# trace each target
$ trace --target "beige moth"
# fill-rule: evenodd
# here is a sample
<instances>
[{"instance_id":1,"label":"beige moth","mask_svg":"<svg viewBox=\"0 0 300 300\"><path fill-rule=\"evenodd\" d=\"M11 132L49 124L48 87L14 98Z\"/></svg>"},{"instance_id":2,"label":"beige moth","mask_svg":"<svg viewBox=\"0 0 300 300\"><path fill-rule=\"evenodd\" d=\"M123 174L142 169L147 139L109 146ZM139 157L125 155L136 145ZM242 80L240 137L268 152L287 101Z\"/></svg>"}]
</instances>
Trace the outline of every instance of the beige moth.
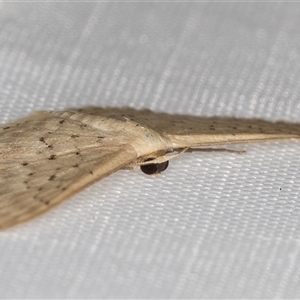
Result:
<instances>
[{"instance_id":1,"label":"beige moth","mask_svg":"<svg viewBox=\"0 0 300 300\"><path fill-rule=\"evenodd\" d=\"M4 125L0 129L0 229L4 229L31 219L43 213L100 179L120 169L131 169L140 167L144 173L155 174L165 170L170 159L190 149L213 147L220 145L300 138L300 125L295 123L279 122L273 122L256 119L243 119L223 117L202 117L156 113L149 110L136 110L129 108L99 108L92 107L84 109L54 112L50 111L37 112L26 118Z\"/></svg>"}]
</instances>

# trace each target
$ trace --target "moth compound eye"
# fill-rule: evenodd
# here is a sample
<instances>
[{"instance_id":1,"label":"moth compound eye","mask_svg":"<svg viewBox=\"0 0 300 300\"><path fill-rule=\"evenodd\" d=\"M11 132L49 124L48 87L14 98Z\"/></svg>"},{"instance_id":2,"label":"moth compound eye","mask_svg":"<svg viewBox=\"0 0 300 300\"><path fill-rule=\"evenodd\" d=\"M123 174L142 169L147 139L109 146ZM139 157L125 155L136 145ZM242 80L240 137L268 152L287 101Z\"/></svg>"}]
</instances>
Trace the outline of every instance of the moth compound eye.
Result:
<instances>
[{"instance_id":1,"label":"moth compound eye","mask_svg":"<svg viewBox=\"0 0 300 300\"><path fill-rule=\"evenodd\" d=\"M169 162L170 161L167 161L162 163L156 164L152 164L144 165L140 166L141 171L148 175L158 174L162 172L167 169Z\"/></svg>"}]
</instances>

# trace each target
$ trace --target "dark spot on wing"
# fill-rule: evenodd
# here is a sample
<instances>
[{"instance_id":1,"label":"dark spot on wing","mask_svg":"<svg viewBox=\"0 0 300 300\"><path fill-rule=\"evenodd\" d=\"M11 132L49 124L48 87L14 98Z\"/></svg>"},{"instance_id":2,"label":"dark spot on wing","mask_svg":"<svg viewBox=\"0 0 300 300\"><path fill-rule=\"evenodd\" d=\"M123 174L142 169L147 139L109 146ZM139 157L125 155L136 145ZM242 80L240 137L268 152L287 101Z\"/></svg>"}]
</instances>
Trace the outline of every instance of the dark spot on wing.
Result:
<instances>
[{"instance_id":1,"label":"dark spot on wing","mask_svg":"<svg viewBox=\"0 0 300 300\"><path fill-rule=\"evenodd\" d=\"M34 173L29 173L28 176L30 176L34 175Z\"/></svg>"},{"instance_id":2,"label":"dark spot on wing","mask_svg":"<svg viewBox=\"0 0 300 300\"><path fill-rule=\"evenodd\" d=\"M73 134L72 133L71 138L75 138L80 136L79 135L75 135Z\"/></svg>"},{"instance_id":3,"label":"dark spot on wing","mask_svg":"<svg viewBox=\"0 0 300 300\"><path fill-rule=\"evenodd\" d=\"M38 140L40 141L44 143L45 143L45 141L44 137L42 137Z\"/></svg>"},{"instance_id":4,"label":"dark spot on wing","mask_svg":"<svg viewBox=\"0 0 300 300\"><path fill-rule=\"evenodd\" d=\"M78 168L79 166L80 165L76 164L72 166L75 168Z\"/></svg>"},{"instance_id":5,"label":"dark spot on wing","mask_svg":"<svg viewBox=\"0 0 300 300\"><path fill-rule=\"evenodd\" d=\"M48 145L49 150L50 149L53 149L53 145Z\"/></svg>"},{"instance_id":6,"label":"dark spot on wing","mask_svg":"<svg viewBox=\"0 0 300 300\"><path fill-rule=\"evenodd\" d=\"M25 166L29 164L26 162L21 163L22 166Z\"/></svg>"},{"instance_id":7,"label":"dark spot on wing","mask_svg":"<svg viewBox=\"0 0 300 300\"><path fill-rule=\"evenodd\" d=\"M55 160L56 159L56 155L51 155L49 158L49 160Z\"/></svg>"},{"instance_id":8,"label":"dark spot on wing","mask_svg":"<svg viewBox=\"0 0 300 300\"><path fill-rule=\"evenodd\" d=\"M78 151L77 153L76 151L76 155L79 155L82 154Z\"/></svg>"},{"instance_id":9,"label":"dark spot on wing","mask_svg":"<svg viewBox=\"0 0 300 300\"><path fill-rule=\"evenodd\" d=\"M51 181L55 179L56 177L56 175L52 175L49 177L49 181Z\"/></svg>"},{"instance_id":10,"label":"dark spot on wing","mask_svg":"<svg viewBox=\"0 0 300 300\"><path fill-rule=\"evenodd\" d=\"M64 120L60 120L59 123L62 124L66 121Z\"/></svg>"},{"instance_id":11,"label":"dark spot on wing","mask_svg":"<svg viewBox=\"0 0 300 300\"><path fill-rule=\"evenodd\" d=\"M37 191L41 191L43 188L43 187L41 187L37 189L39 190Z\"/></svg>"},{"instance_id":12,"label":"dark spot on wing","mask_svg":"<svg viewBox=\"0 0 300 300\"><path fill-rule=\"evenodd\" d=\"M90 174L93 175L93 171L90 171Z\"/></svg>"},{"instance_id":13,"label":"dark spot on wing","mask_svg":"<svg viewBox=\"0 0 300 300\"><path fill-rule=\"evenodd\" d=\"M3 130L6 130L10 128L11 127L4 127Z\"/></svg>"}]
</instances>

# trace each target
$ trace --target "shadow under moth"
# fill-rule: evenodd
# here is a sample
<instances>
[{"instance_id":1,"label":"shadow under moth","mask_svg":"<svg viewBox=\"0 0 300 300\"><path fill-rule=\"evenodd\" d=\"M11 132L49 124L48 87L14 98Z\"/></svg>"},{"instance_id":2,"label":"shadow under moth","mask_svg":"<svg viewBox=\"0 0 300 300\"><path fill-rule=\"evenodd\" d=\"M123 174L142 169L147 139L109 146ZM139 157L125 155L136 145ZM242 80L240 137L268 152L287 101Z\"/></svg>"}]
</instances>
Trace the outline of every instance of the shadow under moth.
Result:
<instances>
[{"instance_id":1,"label":"shadow under moth","mask_svg":"<svg viewBox=\"0 0 300 300\"><path fill-rule=\"evenodd\" d=\"M244 119L221 117L200 117L181 115L171 115L164 113L156 113L149 110L136 110L129 108L103 108L89 107L84 109L54 112L50 111L37 112L26 118L4 125L0 129L0 229L4 229L31 219L45 212L96 181L120 169L133 169L139 166L145 174L154 174L162 172L167 168L169 159L175 157L189 149L215 146L220 145L300 138L300 124L283 122L273 122L256 119ZM231 151L224 149L214 149L218 150Z\"/></svg>"}]
</instances>

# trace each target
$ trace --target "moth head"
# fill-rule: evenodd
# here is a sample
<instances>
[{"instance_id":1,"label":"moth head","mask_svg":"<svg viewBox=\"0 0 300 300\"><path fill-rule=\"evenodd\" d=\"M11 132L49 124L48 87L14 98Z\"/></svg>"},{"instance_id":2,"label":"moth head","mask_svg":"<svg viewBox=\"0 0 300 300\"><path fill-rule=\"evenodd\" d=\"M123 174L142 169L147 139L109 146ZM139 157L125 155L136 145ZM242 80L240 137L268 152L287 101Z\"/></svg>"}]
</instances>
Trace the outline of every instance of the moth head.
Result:
<instances>
[{"instance_id":1,"label":"moth head","mask_svg":"<svg viewBox=\"0 0 300 300\"><path fill-rule=\"evenodd\" d=\"M141 165L140 167L141 171L148 175L152 175L161 173L162 172L167 169L168 165L169 165L169 161L164 161L166 162L158 163L150 163L145 165ZM150 161L154 159L152 159L150 158L145 161Z\"/></svg>"}]
</instances>

